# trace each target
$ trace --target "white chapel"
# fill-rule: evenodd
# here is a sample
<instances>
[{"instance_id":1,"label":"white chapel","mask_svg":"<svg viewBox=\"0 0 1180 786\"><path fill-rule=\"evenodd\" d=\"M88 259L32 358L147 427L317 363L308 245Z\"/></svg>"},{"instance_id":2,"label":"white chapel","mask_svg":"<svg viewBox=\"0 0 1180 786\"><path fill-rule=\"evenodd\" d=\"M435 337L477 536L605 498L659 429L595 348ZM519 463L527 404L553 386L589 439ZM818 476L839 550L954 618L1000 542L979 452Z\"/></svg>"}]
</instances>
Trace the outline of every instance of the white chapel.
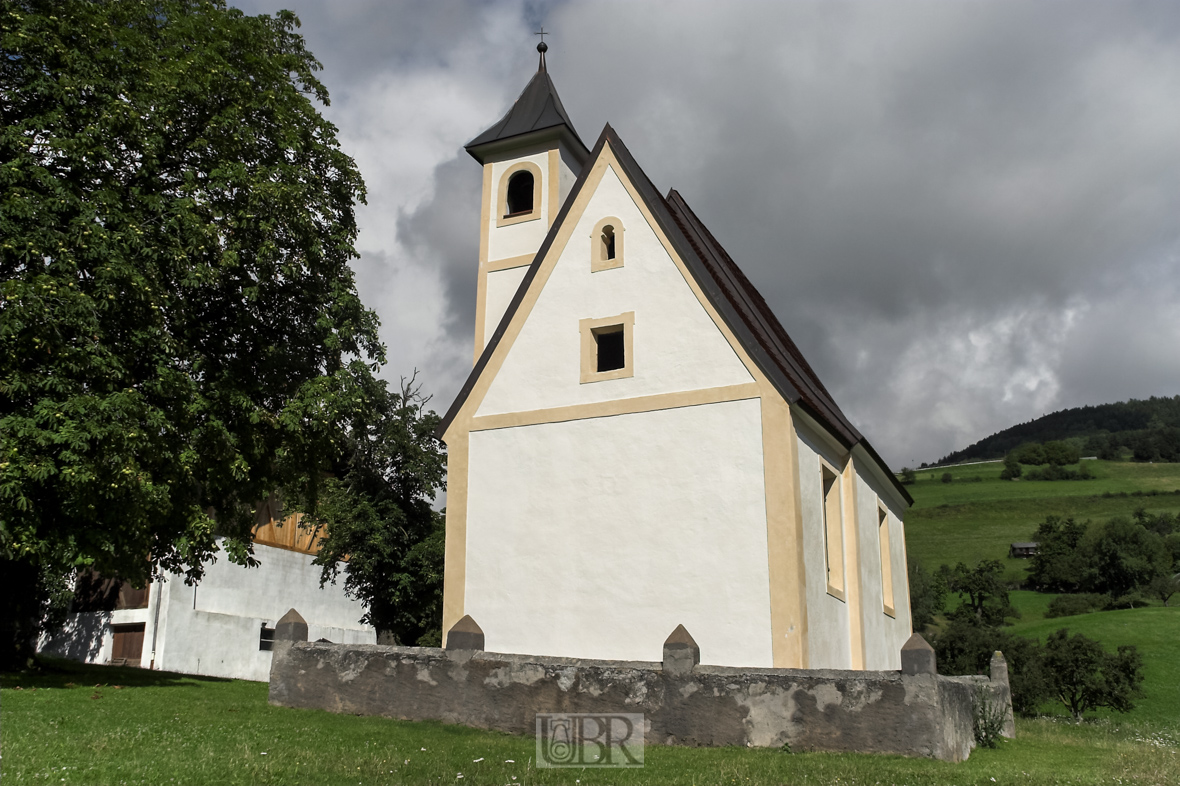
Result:
<instances>
[{"instance_id":1,"label":"white chapel","mask_svg":"<svg viewBox=\"0 0 1180 786\"><path fill-rule=\"evenodd\" d=\"M609 124L588 150L566 114L547 70L543 43L539 69L505 117L465 146L483 168L474 368L439 429L449 449L443 631L468 614L483 630L488 651L550 656L655 661L667 636L682 623L699 646L703 665L897 670L900 649L911 633L903 516L913 500L873 448L843 414L762 297L675 189L661 196Z\"/></svg>"}]
</instances>

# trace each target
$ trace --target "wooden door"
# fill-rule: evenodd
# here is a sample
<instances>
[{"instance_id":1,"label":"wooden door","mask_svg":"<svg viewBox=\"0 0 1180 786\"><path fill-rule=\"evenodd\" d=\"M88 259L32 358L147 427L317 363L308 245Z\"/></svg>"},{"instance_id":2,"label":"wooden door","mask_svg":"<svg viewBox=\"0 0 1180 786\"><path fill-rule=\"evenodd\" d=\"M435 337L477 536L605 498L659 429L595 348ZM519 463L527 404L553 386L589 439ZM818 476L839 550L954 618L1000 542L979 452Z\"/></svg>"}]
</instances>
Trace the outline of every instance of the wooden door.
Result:
<instances>
[{"instance_id":1,"label":"wooden door","mask_svg":"<svg viewBox=\"0 0 1180 786\"><path fill-rule=\"evenodd\" d=\"M140 666L145 633L145 623L136 623L138 624L112 625L113 640L111 662L118 665Z\"/></svg>"}]
</instances>

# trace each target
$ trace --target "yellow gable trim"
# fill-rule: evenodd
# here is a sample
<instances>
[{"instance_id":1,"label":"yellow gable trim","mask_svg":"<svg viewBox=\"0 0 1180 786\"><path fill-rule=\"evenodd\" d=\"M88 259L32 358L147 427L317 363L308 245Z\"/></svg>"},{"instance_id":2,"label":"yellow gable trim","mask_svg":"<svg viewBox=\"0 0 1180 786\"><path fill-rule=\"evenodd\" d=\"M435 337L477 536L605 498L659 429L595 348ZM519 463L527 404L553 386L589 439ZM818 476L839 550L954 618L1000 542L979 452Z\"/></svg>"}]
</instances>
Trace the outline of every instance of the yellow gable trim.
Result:
<instances>
[{"instance_id":1,"label":"yellow gable trim","mask_svg":"<svg viewBox=\"0 0 1180 786\"><path fill-rule=\"evenodd\" d=\"M697 299L748 371L765 390L781 397L712 305L695 279L625 173L607 141L601 152L543 259L534 261L539 267L504 333L459 411L447 429L444 439L449 444L451 435L471 430L471 422L533 309L553 270L566 248L576 227L609 168L613 171Z\"/></svg>"}]
</instances>

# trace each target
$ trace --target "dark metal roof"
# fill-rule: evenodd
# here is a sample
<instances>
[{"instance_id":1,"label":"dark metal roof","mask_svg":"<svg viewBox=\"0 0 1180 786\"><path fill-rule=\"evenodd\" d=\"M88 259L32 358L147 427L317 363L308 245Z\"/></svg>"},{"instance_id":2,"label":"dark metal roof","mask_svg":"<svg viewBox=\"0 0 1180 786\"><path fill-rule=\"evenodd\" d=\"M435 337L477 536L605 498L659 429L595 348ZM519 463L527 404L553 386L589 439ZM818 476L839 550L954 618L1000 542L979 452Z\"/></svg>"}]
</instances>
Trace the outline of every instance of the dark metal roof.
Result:
<instances>
[{"instance_id":1,"label":"dark metal roof","mask_svg":"<svg viewBox=\"0 0 1180 786\"><path fill-rule=\"evenodd\" d=\"M584 153L586 148L565 111L554 85L547 72L542 54L541 66L508 112L501 120L467 143L465 149L482 163L483 157L478 155L479 149L493 143L548 129L560 130L565 128Z\"/></svg>"},{"instance_id":2,"label":"dark metal roof","mask_svg":"<svg viewBox=\"0 0 1180 786\"><path fill-rule=\"evenodd\" d=\"M883 460L843 414L758 291L675 190L663 198L608 123L590 155L591 162L597 159L608 142L623 170L709 300L756 363L789 403L796 404L825 427L846 450L860 445L909 504L913 504L912 497ZM594 165L586 163L499 324L436 433L443 435L467 398L503 336L548 251Z\"/></svg>"}]
</instances>

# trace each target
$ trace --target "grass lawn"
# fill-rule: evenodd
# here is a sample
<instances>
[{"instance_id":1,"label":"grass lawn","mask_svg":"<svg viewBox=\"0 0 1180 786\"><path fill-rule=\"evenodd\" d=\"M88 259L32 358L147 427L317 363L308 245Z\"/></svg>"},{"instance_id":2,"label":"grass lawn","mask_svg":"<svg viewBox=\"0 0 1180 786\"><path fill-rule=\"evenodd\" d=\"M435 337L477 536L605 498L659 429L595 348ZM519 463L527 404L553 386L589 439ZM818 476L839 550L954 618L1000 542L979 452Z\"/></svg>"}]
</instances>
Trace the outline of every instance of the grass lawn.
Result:
<instances>
[{"instance_id":1,"label":"grass lawn","mask_svg":"<svg viewBox=\"0 0 1180 786\"><path fill-rule=\"evenodd\" d=\"M266 684L193 677L117 667L90 666L54 661L48 674L0 676L4 784L690 784L1020 784L1180 783L1180 753L1175 734L1141 724L1100 722L1078 726L1051 719L1019 720L1017 740L1005 741L998 750L976 750L965 764L951 764L921 759L849 754L793 754L775 750L727 748L699 749L648 746L643 770L537 770L533 765L534 739L431 723L417 723L270 707L266 702Z\"/></svg>"}]
</instances>

